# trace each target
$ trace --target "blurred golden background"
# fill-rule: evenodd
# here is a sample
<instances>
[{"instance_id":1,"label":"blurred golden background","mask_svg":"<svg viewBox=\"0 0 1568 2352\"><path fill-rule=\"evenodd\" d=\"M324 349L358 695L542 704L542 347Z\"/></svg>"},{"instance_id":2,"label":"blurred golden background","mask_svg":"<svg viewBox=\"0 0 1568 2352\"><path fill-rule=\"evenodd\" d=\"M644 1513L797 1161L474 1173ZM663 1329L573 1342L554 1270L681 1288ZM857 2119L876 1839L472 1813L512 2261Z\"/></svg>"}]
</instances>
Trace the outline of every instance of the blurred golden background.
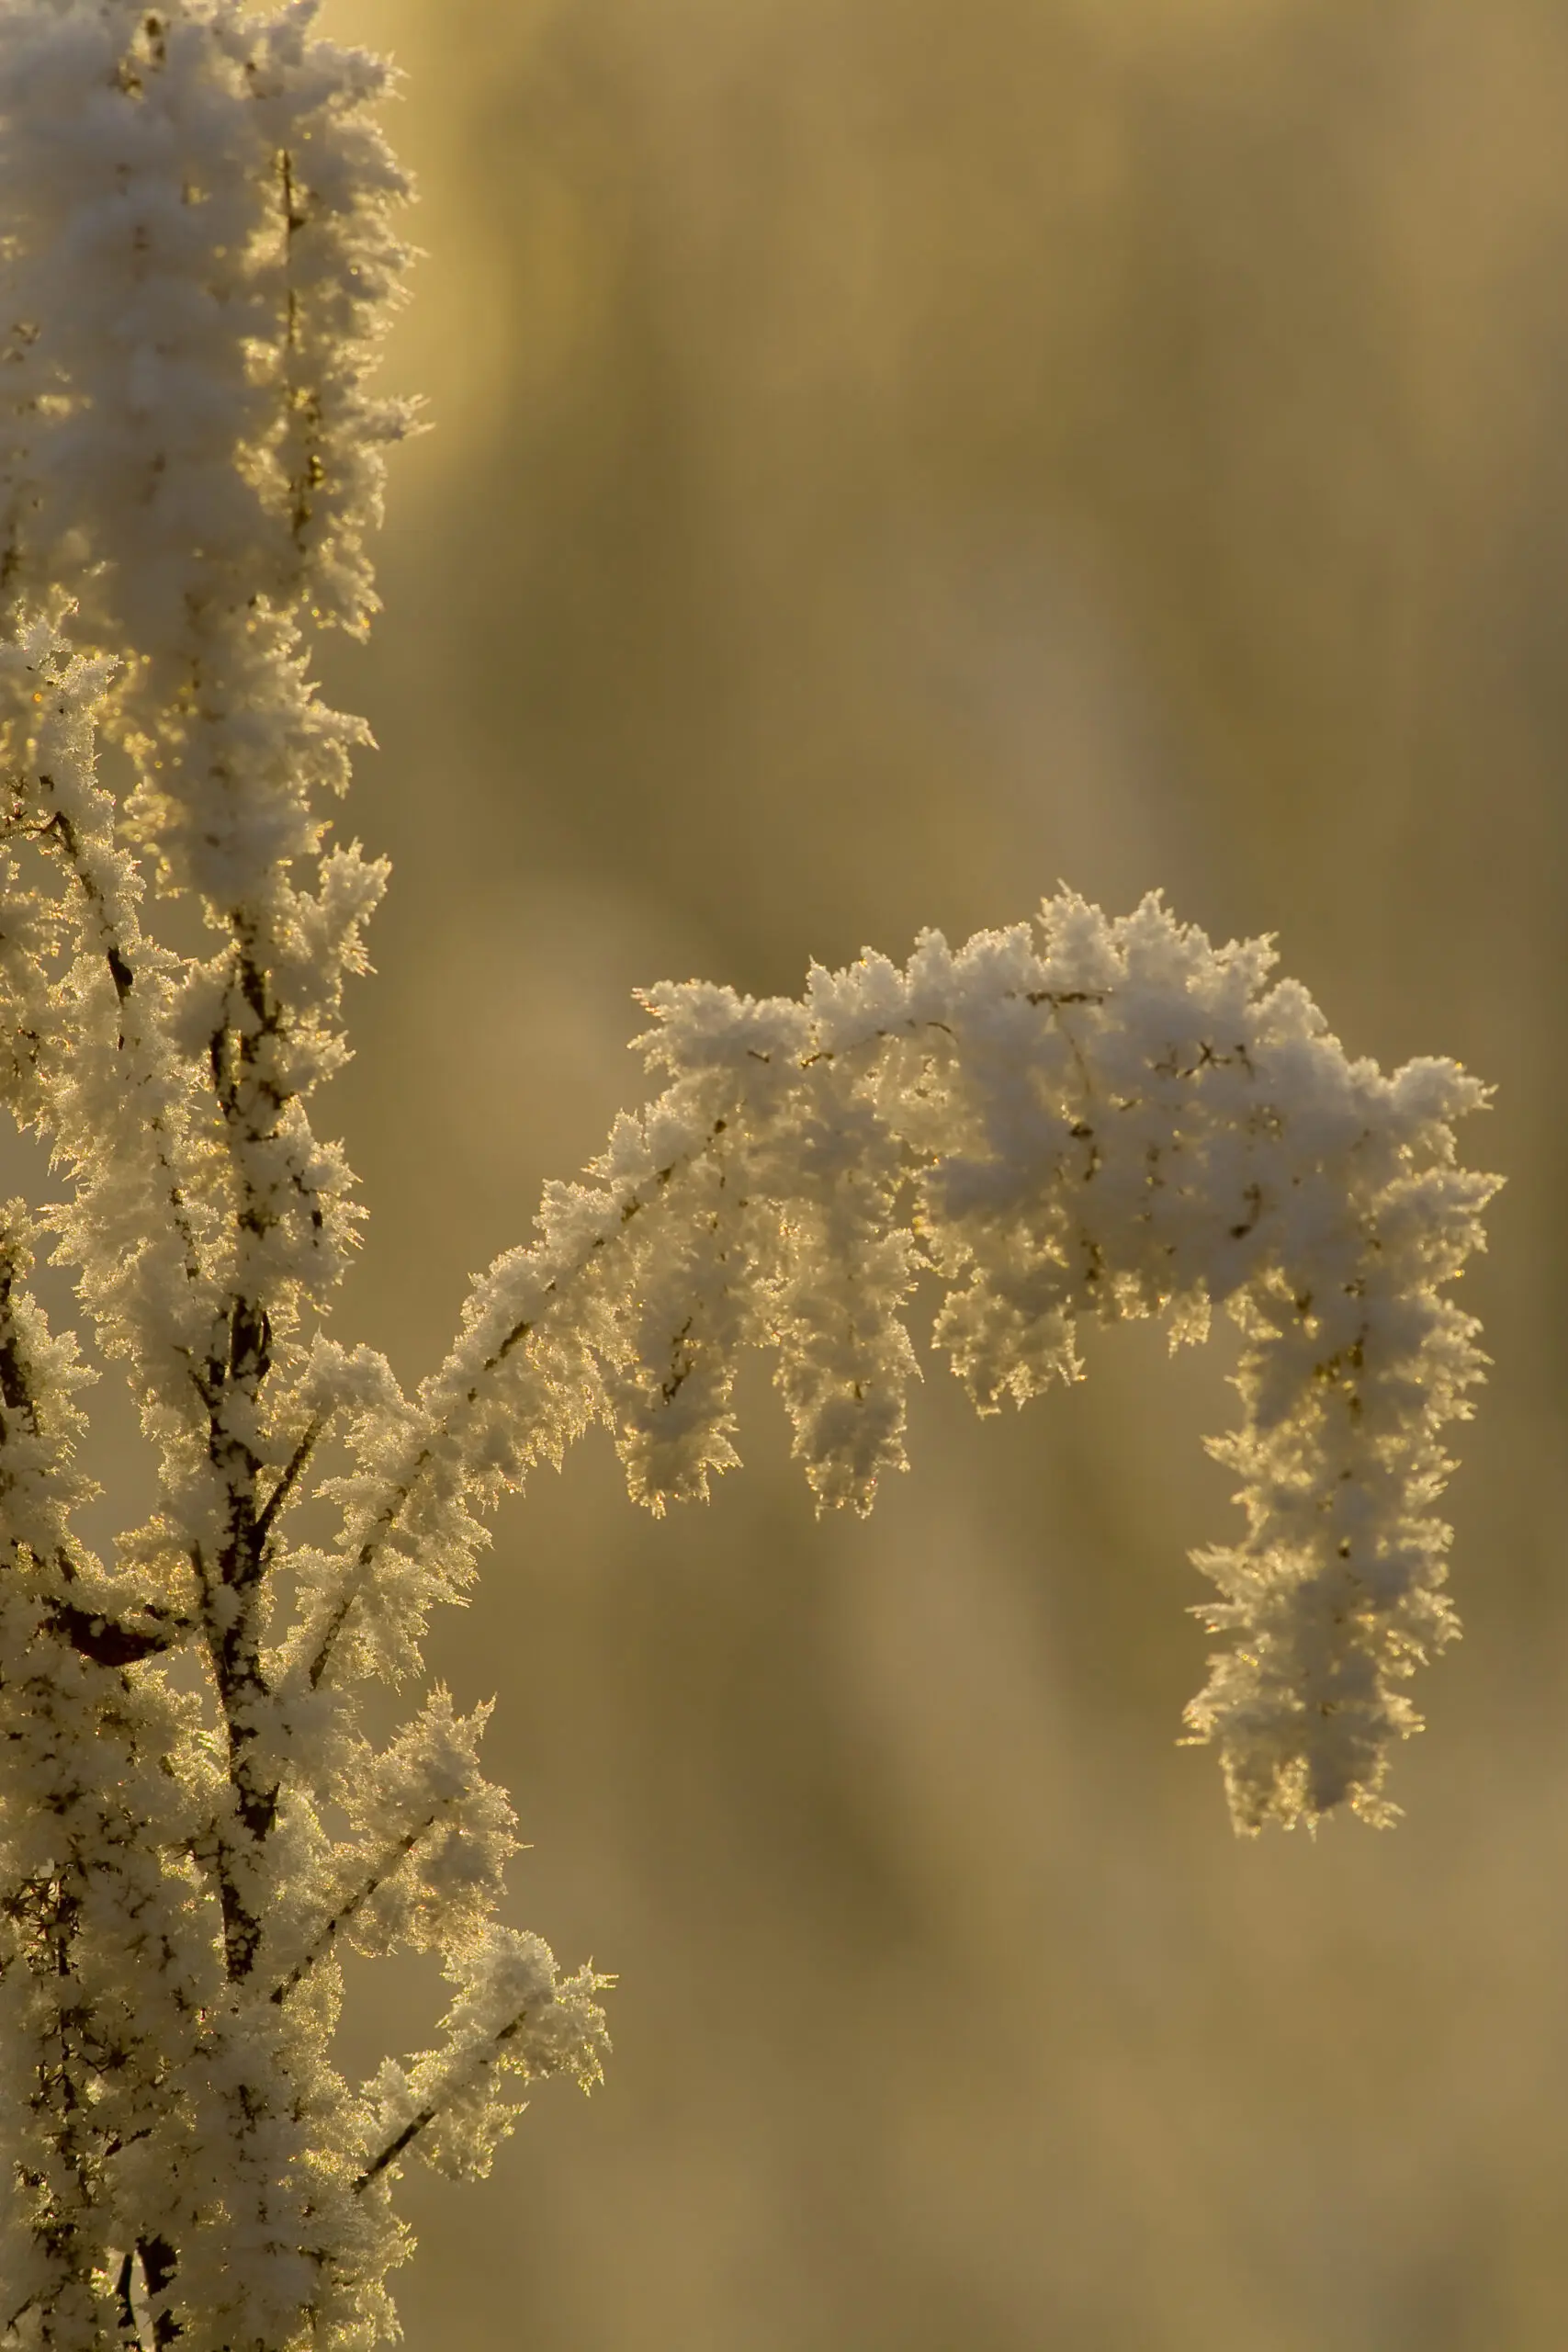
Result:
<instances>
[{"instance_id":1,"label":"blurred golden background","mask_svg":"<svg viewBox=\"0 0 1568 2352\"><path fill-rule=\"evenodd\" d=\"M705 1513L643 1520L598 1441L504 1515L473 1609L442 1625L434 1655L463 1701L499 1695L489 1755L535 1844L517 1872L517 1919L620 1973L609 2085L590 2103L550 2086L479 2191L411 2178L421 2250L399 2293L412 2352L1558 2352L1568 2338L1568 1742L1562 1730L1568 675L1568 13L1535 0L329 0L328 28L390 50L409 73L392 135L423 180L422 266L387 377L429 392L435 431L398 458L380 566L387 609L371 649L329 648L328 689L376 727L350 822L397 867L354 1019L359 1057L320 1123L345 1132L374 1220L342 1319L416 1380L442 1353L468 1272L527 1231L542 1176L575 1170L639 1087L633 986L692 973L793 993L807 965L1021 918L1060 876L1120 912L1154 884L1214 935L1270 931L1353 1051L1455 1053L1499 1086L1466 1149L1510 1179L1469 1293L1496 1361L1452 1496L1465 1645L1422 1679L1430 1733L1401 1759L1399 1829L1236 1843L1211 1758L1173 1745L1205 1651L1187 1551L1227 1528L1227 1483L1199 1442L1228 1419L1223 1346L1173 1366L1146 1329L1099 1337L1084 1387L979 1425L937 1360L916 1408L912 1468L866 1524L814 1523L761 1369L747 1392L747 1465ZM423 1984L364 1975L357 2046Z\"/></svg>"}]
</instances>

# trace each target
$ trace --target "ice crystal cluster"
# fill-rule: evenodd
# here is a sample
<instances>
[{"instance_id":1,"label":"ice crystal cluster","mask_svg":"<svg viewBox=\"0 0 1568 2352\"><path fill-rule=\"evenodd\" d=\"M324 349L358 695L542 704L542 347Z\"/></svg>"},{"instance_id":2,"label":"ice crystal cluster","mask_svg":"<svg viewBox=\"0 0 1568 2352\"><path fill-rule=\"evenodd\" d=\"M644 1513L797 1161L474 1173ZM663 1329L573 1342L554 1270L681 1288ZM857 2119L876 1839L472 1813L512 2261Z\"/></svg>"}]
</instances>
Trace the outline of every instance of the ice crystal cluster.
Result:
<instances>
[{"instance_id":1,"label":"ice crystal cluster","mask_svg":"<svg viewBox=\"0 0 1568 2352\"><path fill-rule=\"evenodd\" d=\"M1260 945L1213 947L1152 900L1121 922L1061 896L1032 924L812 977L799 1003L694 984L653 989L647 1049L665 1089L475 1287L447 1363L411 1398L378 1355L328 1337L325 1317L356 1229L345 1162L311 1131L309 1098L344 1057L339 1002L385 873L330 831L357 728L319 701L306 671L310 626L364 627L374 603L363 544L407 410L369 393L367 372L405 258L395 224L406 187L372 119L387 70L312 35L309 0L268 15L210 0L0 0L0 729L4 736L0 1076L15 1119L51 1148L63 1201L0 1217L0 2115L8 2193L0 2234L0 2345L251 2352L372 2346L394 2327L385 2276L408 2247L389 2199L405 2158L480 2172L531 2079L599 2073L602 1981L498 1919L513 1816L478 1763L482 1724L436 1689L379 1749L365 1729L364 1692L416 1681L428 1612L470 1578L486 1508L595 1420L614 1430L634 1495L659 1510L735 1463L732 1385L742 1349L768 1348L817 1498L863 1510L902 1452L911 1293L936 1280L936 1340L983 1413L1077 1374L1075 1324L1163 1312L1187 1340L1223 1305L1242 1327L1241 1428L1219 1449L1240 1480L1245 1532L1206 1559L1223 1649L1190 1726L1217 1747L1239 1824L1382 1812L1389 1747L1414 1726L1404 1679L1446 1636L1439 1430L1478 1374L1473 1326L1441 1293L1474 1243L1489 1183L1456 1166L1450 1125L1481 1093L1451 1063L1353 1063ZM28 1278L40 1247L74 1272L87 1348L130 1387L157 1470L158 1508L97 1558L81 1535L90 1359L49 1326ZM342 1949L438 1952L454 1988L435 2045L355 2086L333 2064ZM208 952L176 953L153 921L170 899L200 910Z\"/></svg>"}]
</instances>

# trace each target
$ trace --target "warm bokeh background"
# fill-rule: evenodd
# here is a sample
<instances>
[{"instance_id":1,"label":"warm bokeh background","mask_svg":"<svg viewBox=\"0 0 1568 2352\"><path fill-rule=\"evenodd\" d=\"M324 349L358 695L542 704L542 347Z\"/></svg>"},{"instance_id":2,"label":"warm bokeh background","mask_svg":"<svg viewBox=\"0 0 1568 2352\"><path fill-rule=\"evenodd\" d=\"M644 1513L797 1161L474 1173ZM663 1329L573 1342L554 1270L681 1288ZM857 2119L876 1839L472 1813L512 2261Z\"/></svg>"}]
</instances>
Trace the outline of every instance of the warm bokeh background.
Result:
<instances>
[{"instance_id":1,"label":"warm bokeh background","mask_svg":"<svg viewBox=\"0 0 1568 2352\"><path fill-rule=\"evenodd\" d=\"M1432 1730L1401 1762L1402 1827L1236 1844L1211 1759L1172 1743L1203 1660L1188 1549L1225 1529L1227 1484L1198 1442L1227 1416L1221 1359L1169 1364L1146 1329L1100 1338L1087 1385L1003 1422L974 1424L939 1363L917 1403L914 1468L865 1524L814 1525L762 1374L750 1386L749 1465L705 1514L643 1521L598 1442L505 1515L473 1610L442 1627L437 1661L465 1699L499 1694L491 1752L536 1845L518 1873L518 1918L621 1973L611 2083L590 2103L551 2087L479 2191L410 2182L423 2246L400 2297L415 2352L1562 2352L1568 2331L1568 1750L1564 1731L1564 978L1568 907L1568 12L1533 0L329 0L329 24L393 50L411 77L394 132L425 186L418 294L388 364L430 394L436 431L398 460L375 646L332 650L329 687L376 726L354 821L398 868L336 1104L374 1218L344 1317L416 1378L442 1351L468 1272L526 1231L541 1176L579 1166L637 1083L631 988L667 974L795 989L807 963L1018 918L1061 876L1119 911L1154 884L1213 933L1269 931L1356 1050L1456 1053L1500 1088L1470 1152L1510 1176L1472 1294L1497 1363L1453 1496L1466 1644L1423 1681Z\"/></svg>"}]
</instances>

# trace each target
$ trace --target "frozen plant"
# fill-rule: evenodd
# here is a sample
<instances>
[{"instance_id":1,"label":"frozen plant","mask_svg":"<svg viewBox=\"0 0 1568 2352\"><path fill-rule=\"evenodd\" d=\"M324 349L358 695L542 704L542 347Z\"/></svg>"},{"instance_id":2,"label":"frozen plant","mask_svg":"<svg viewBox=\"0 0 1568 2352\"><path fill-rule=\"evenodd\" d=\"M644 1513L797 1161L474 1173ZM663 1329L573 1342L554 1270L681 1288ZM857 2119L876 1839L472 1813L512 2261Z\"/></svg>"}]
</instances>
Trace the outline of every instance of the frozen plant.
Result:
<instances>
[{"instance_id":1,"label":"frozen plant","mask_svg":"<svg viewBox=\"0 0 1568 2352\"><path fill-rule=\"evenodd\" d=\"M818 1500L863 1510L902 1453L910 1295L923 1274L942 1289L934 1334L982 1413L1076 1375L1075 1321L1167 1312L1173 1340L1199 1338L1215 1304L1241 1325L1241 1428L1218 1449L1240 1478L1246 1532L1205 1560L1223 1649L1189 1724L1218 1748L1237 1824L1310 1821L1340 1805L1381 1820L1389 1749L1416 1725L1405 1678L1447 1636L1439 1433L1479 1371L1473 1325L1441 1293L1474 1244L1490 1182L1456 1166L1450 1124L1483 1091L1450 1062L1353 1063L1259 944L1214 948L1151 899L1121 922L1065 896L1017 928L813 975L799 1003L694 984L653 989L648 1051L665 1088L474 1288L449 1359L412 1399L379 1356L327 1337L326 1314L356 1228L345 1162L310 1129L308 1098L343 1059L340 996L386 875L329 828L360 728L320 703L306 673L306 625L364 628L374 604L363 543L407 409L367 391L367 372L405 258L394 223L407 187L371 119L386 68L311 35L310 0L268 16L217 0L0 0L0 579L4 587L3 1083L17 1121L50 1147L65 1200L0 1219L0 2121L10 2194L0 2233L0 2344L69 2352L178 2344L187 2352L369 2346L393 2331L385 2275L408 2248L389 2196L406 2157L481 2173L531 2079L599 2075L602 1981L498 1919L513 1817L477 1760L482 1724L437 1689L379 1751L361 1719L367 1688L414 1680L430 1608L462 1595L485 1533L478 1515L595 1420L615 1431L634 1496L659 1510L735 1463L731 1386L742 1348L768 1347ZM27 1287L39 1244L73 1270L90 1345L129 1381L158 1474L158 1508L99 1560L83 1542L88 1367ZM343 1949L439 1952L454 1989L436 2046L351 2086L332 2063ZM210 953L175 953L151 918L170 899L199 910ZM311 1494L342 1521L329 1548L295 1510Z\"/></svg>"}]
</instances>

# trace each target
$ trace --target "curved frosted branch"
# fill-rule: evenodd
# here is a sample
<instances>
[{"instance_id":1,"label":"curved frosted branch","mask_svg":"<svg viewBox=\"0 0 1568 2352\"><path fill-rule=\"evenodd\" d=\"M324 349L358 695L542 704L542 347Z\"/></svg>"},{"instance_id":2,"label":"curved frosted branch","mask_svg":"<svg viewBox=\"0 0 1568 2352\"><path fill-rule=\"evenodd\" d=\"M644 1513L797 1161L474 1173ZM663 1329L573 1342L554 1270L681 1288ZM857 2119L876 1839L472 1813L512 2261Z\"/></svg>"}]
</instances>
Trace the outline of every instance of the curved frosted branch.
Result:
<instances>
[{"instance_id":1,"label":"curved frosted branch","mask_svg":"<svg viewBox=\"0 0 1568 2352\"><path fill-rule=\"evenodd\" d=\"M1246 1536L1202 1561L1221 1591L1209 1623L1236 1636L1189 1714L1193 1734L1218 1745L1238 1824L1311 1818L1346 1802L1375 1820L1391 1744L1417 1724L1403 1687L1414 1665L1454 1631L1442 1587L1447 1532L1430 1511L1449 1467L1438 1440L1481 1372L1473 1323L1442 1294L1473 1247L1494 1181L1457 1166L1451 1121L1482 1102L1484 1089L1450 1062L1418 1060L1390 1078L1345 1054L1303 989L1269 979L1269 950L1257 943L1216 948L1152 899L1120 922L1065 895L1032 927L980 934L957 953L929 933L903 970L872 955L842 973L814 972L805 1000L755 1002L699 983L652 990L649 1054L671 1084L640 1118L621 1120L588 1185L549 1191L536 1244L500 1259L468 1301L463 1340L422 1398L395 1479L366 1490L336 1606L374 1609L378 1564L397 1541L456 1576L481 1537L469 1511L596 1418L613 1428L635 1493L653 1508L694 1494L736 1460L730 1385L743 1345L772 1349L804 1469L821 1504L869 1509L881 1476L901 1464L905 1394L916 1363L904 1318L922 1269L945 1286L933 1333L981 1413L1078 1374L1076 1325L1168 1312L1176 1339L1198 1336L1216 1306L1242 1326L1241 1428L1214 1450L1240 1475Z\"/></svg>"}]
</instances>

